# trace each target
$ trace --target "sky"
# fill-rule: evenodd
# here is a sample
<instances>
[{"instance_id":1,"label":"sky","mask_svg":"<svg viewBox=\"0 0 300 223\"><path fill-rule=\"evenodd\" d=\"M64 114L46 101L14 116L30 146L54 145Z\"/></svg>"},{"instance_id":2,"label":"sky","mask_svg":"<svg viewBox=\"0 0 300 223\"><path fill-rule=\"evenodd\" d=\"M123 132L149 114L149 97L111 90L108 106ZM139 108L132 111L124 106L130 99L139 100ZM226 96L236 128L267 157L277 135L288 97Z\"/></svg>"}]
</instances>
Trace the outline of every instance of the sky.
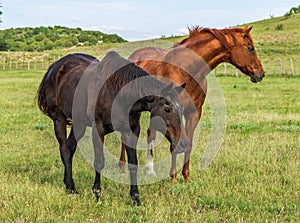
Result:
<instances>
[{"instance_id":1,"label":"sky","mask_svg":"<svg viewBox=\"0 0 300 223\"><path fill-rule=\"evenodd\" d=\"M192 0L164 0L100 0L53 0L49 1L37 0L0 0L2 14L1 18L0 29L24 27L55 26L54 25L66 26L72 28L81 28L84 30L97 30L106 33L115 33L129 41L141 40L173 35L182 35L187 33L187 28L198 24L200 27L223 28L247 23L269 18L272 16L282 16L293 7L300 5L300 0L253 0L249 1L235 0L210 1Z\"/></svg>"}]
</instances>

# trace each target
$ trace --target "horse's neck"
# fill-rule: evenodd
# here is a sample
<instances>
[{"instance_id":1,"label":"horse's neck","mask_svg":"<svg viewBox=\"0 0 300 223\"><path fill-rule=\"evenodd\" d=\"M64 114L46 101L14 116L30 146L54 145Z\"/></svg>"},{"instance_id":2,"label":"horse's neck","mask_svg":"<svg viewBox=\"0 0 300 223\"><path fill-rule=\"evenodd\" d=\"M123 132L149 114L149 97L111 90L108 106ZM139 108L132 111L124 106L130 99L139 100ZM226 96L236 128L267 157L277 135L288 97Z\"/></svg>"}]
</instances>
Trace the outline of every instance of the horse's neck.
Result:
<instances>
[{"instance_id":1,"label":"horse's neck","mask_svg":"<svg viewBox=\"0 0 300 223\"><path fill-rule=\"evenodd\" d=\"M149 75L145 76L143 76L133 80L128 83L121 89L120 90L121 92L120 103L125 105L128 106L132 107L131 111L138 112L147 111L151 111L152 109L153 104L151 98L154 100L153 96L154 97L158 97L161 93L161 90L165 85L156 79Z\"/></svg>"},{"instance_id":2,"label":"horse's neck","mask_svg":"<svg viewBox=\"0 0 300 223\"><path fill-rule=\"evenodd\" d=\"M153 107L155 104L151 102L151 101L146 98L148 97L145 97L141 98L135 102L133 106L132 106L130 111L133 112L141 112L146 111L151 112ZM152 97L156 97L158 96L154 96Z\"/></svg>"},{"instance_id":3,"label":"horse's neck","mask_svg":"<svg viewBox=\"0 0 300 223\"><path fill-rule=\"evenodd\" d=\"M229 62L230 60L230 54L229 50L224 47L217 39L213 39L210 41L205 41L201 42L197 41L191 42L192 43L183 46L187 48L196 55L199 57L194 56L192 56L196 58L190 61L193 61L200 65L196 66L199 68L198 73L202 73L200 74L205 76L218 66L220 63L225 62ZM201 63L198 62L201 61Z\"/></svg>"}]
</instances>

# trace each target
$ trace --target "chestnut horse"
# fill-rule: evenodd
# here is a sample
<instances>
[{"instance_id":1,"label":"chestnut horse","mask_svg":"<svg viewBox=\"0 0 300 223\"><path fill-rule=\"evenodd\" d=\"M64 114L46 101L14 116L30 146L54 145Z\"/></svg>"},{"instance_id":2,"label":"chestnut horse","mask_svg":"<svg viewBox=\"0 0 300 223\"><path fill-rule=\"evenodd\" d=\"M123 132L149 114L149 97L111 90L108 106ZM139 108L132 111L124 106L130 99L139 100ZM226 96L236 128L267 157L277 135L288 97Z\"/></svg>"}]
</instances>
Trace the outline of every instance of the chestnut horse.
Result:
<instances>
[{"instance_id":1,"label":"chestnut horse","mask_svg":"<svg viewBox=\"0 0 300 223\"><path fill-rule=\"evenodd\" d=\"M190 182L189 166L190 164L190 155L192 148L193 134L202 114L202 108L207 92L207 83L206 76L223 61L231 64L250 77L252 82L256 83L262 80L264 76L264 70L256 52L252 38L250 34L252 27L241 28L217 29L202 28L196 27L189 30L189 36L176 45L168 51L163 49L152 47L148 47L140 49L131 54L129 59L151 74L156 76L159 80L162 76L168 78L179 84L186 83L185 91L190 95L181 94L180 98L181 102L184 107L183 115L185 116L186 122L185 129L190 142L185 154L182 172L185 182ZM153 141L155 138L155 132L150 128L148 131L148 159L147 163L151 173L155 173L153 169ZM172 182L176 182L176 155L172 154L172 164L170 174ZM120 172L124 172L125 152L123 145L120 160Z\"/></svg>"},{"instance_id":2,"label":"chestnut horse","mask_svg":"<svg viewBox=\"0 0 300 223\"><path fill-rule=\"evenodd\" d=\"M121 57L116 52L109 52L101 62L89 55L81 54L70 54L53 63L44 76L38 90L38 105L41 111L53 119L55 134L59 144L61 158L64 165L64 182L68 193L77 193L72 175L72 161L78 141L83 137L87 126L92 126L92 138L94 149L94 157L95 179L93 187L93 191L98 201L100 192L100 174L104 167L104 155L103 150L104 136L114 131L119 131L127 152L130 176L130 193L134 205L138 205L140 201L137 183L137 164L136 145L140 129L139 120L142 111L149 111L152 116L158 116L165 121L165 125L158 123L152 123L155 129L164 133L176 152L184 152L189 143L184 130L181 132L182 120L182 108L179 102L178 94L182 91L182 87L172 87L161 82L131 62ZM66 129L67 125L72 126L68 139Z\"/></svg>"}]
</instances>

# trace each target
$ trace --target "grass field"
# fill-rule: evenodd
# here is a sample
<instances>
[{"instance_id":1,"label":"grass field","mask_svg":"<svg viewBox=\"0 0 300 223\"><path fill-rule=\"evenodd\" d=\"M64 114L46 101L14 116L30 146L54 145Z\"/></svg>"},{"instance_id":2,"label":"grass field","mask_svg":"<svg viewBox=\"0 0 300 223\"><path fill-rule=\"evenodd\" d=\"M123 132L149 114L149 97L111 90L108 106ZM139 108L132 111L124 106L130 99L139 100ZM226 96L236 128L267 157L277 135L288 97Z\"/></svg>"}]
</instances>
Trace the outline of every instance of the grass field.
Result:
<instances>
[{"instance_id":1,"label":"grass field","mask_svg":"<svg viewBox=\"0 0 300 223\"><path fill-rule=\"evenodd\" d=\"M42 71L27 72L23 71L0 71L0 197L0 222L167 222L300 222L300 196L299 192L300 178L300 77L284 78L277 76L267 76L260 84L252 84L248 77L219 76L217 78L225 96L227 116L227 125L223 143L213 163L203 171L199 171L199 164L210 130L209 104L205 104L204 113L200 125L201 137L192 156L191 176L193 181L190 185L183 182L182 176L178 172L178 184L172 185L168 179L149 185L140 186L140 193L142 201L142 207L132 207L129 195L129 186L103 177L101 202L95 203L91 189L95 172L78 150L74 158L74 179L80 194L70 196L66 195L63 183L63 166L60 159L58 145L55 139L52 124L49 118L41 114L36 105L36 91L43 74ZM120 150L119 142L112 136L108 137L107 143L117 156ZM155 160L168 153L168 145L166 143L155 151ZM139 161L143 165L147 151L139 151ZM147 126L144 116L143 135Z\"/></svg>"}]
</instances>

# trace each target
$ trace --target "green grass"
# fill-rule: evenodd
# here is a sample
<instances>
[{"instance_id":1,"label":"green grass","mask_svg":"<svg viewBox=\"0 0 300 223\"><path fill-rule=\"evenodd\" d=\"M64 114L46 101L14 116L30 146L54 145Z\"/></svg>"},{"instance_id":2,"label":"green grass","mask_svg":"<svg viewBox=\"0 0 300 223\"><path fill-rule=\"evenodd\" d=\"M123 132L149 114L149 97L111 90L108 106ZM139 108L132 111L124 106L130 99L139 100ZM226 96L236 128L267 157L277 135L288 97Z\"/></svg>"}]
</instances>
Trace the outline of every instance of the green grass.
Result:
<instances>
[{"instance_id":1,"label":"green grass","mask_svg":"<svg viewBox=\"0 0 300 223\"><path fill-rule=\"evenodd\" d=\"M200 130L199 143L195 145L191 163L191 175L193 182L185 185L179 170L177 185L172 185L168 179L149 185L140 186L142 207L132 207L129 195L129 186L106 178L102 180L101 202L95 203L91 189L95 172L78 150L74 158L74 179L80 195L66 196L63 181L63 166L60 159L58 145L55 139L51 120L38 110L36 102L36 90L51 59L56 59L69 53L77 52L88 53L100 58L109 50L113 49L126 57L137 48L152 45L167 48L175 41L179 41L184 37L168 38L167 41L153 40L121 44L106 44L96 47L71 48L58 51L47 51L39 53L0 52L1 61L6 58L6 70L9 66L9 58L18 59L18 66L27 69L27 60L31 60L31 70L35 58L39 59L44 58L44 71L25 71L17 70L3 71L0 65L0 189L0 222L158 222L300 222L300 201L299 197L300 173L300 105L299 28L300 14L289 17L281 17L255 22L252 33L258 53L266 70L266 78L259 84L250 83L249 78L242 75L234 77L234 68L227 66L228 76L222 76L224 69L223 64L216 69L217 78L225 96L227 125L223 142L213 163L203 171L199 170L200 159L206 147L212 123L210 119L209 104L205 102L203 116L199 125ZM120 142L114 133L107 137L106 147L117 160L120 153ZM163 140L155 149L155 161L160 161L169 154L168 144ZM141 137L145 142L148 116L144 114L142 118L143 126ZM138 150L139 164L145 166L146 150ZM293 59L296 76L291 78L290 58ZM125 177L118 175L116 163L114 167L116 177ZM280 71L280 58L282 62L282 75ZM143 142L138 147L145 147ZM281 29L277 30L279 24Z\"/></svg>"},{"instance_id":2,"label":"green grass","mask_svg":"<svg viewBox=\"0 0 300 223\"><path fill-rule=\"evenodd\" d=\"M199 171L199 163L211 128L209 107L206 102L200 126L201 132L199 143L195 147L192 157L191 175L193 182L189 184L184 183L182 176L178 172L178 184L172 185L168 179L149 185L140 186L140 193L142 201L142 207L132 207L128 185L118 183L103 177L102 184L101 202L95 203L91 189L94 176L93 168L84 160L79 150L74 156L74 178L80 195L66 196L63 181L63 166L60 159L58 145L55 139L51 120L39 111L36 104L36 91L44 72L0 71L0 103L1 107L0 122L0 222L173 222L300 222L300 201L299 196L300 174L300 148L299 144L300 124L300 78L267 77L260 84L252 84L247 76L238 77L222 76L217 78L225 96L227 116L227 126L223 143L213 163L203 171ZM119 156L120 146L114 135L110 135L106 143L114 155ZM155 161L168 154L168 145L165 143L155 150ZM146 151L139 151L139 161L142 166L145 162ZM147 115L144 115L142 133L145 136Z\"/></svg>"}]
</instances>

